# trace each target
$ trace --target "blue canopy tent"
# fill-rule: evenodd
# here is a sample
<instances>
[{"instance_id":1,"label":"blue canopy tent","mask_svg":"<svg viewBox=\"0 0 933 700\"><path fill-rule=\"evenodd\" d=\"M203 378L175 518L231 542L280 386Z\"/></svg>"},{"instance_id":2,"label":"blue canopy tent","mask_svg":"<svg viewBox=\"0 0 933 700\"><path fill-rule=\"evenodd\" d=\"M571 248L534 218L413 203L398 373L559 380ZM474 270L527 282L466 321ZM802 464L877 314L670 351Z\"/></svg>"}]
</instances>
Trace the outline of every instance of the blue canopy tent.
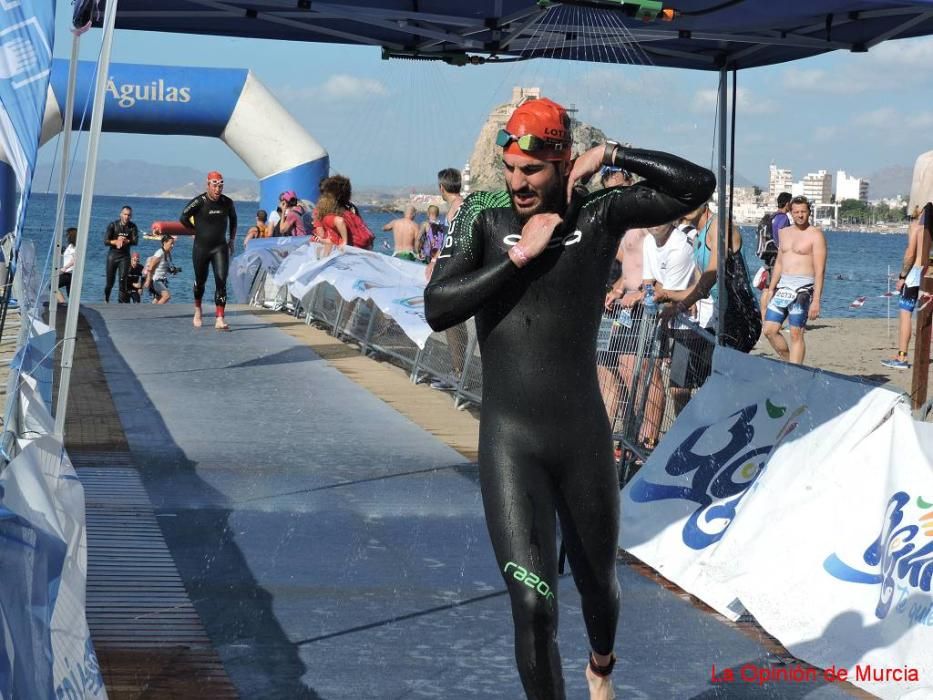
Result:
<instances>
[{"instance_id":1,"label":"blue canopy tent","mask_svg":"<svg viewBox=\"0 0 933 700\"><path fill-rule=\"evenodd\" d=\"M887 1L814 0L807 2L782 3L771 0L671 0L675 15L671 21L648 21L662 5L659 1L625 3L612 0L537 3L533 0L475 0L466 3L441 0L343 0L337 3L306 0L161 0L156 8L150 0L119 0L116 28L380 46L389 54L455 59L466 54L581 59L583 45L636 39L655 65L710 70L770 65L838 50L865 52L884 40L933 34L933 0ZM549 22L547 28L555 43L538 43L539 25L548 11L563 6L613 11L632 35L622 36L587 20L587 13L566 13L567 21ZM587 52L587 60L600 60ZM616 62L609 54L603 60Z\"/></svg>"},{"instance_id":2,"label":"blue canopy tent","mask_svg":"<svg viewBox=\"0 0 933 700\"><path fill-rule=\"evenodd\" d=\"M95 25L104 27L104 42L93 114L97 118L109 62L109 47L113 28L383 47L383 57L446 61L458 65L539 58L625 63L632 53L624 51L637 43L638 55L659 66L719 71L720 78L719 101L719 212L726 212L726 176L731 171L726 158L728 71L796 60L832 51L865 52L887 40L933 34L933 0L814 0L784 4L770 0L674 0L668 8L656 0L566 0L473 0L469 2L434 0L210 0L107 0L105 16L92 18ZM71 348L67 344L63 353L63 375L56 418L57 429L63 426ZM89 147L89 176L85 178L84 198L90 197L96 152ZM723 286L725 255L719 254L719 284ZM720 226L719 251L724 251L727 226ZM95 148L100 126L92 125L90 142ZM79 245L85 236L86 219L79 220ZM76 322L70 312L65 337ZM726 303L720 303L721 328Z\"/></svg>"}]
</instances>

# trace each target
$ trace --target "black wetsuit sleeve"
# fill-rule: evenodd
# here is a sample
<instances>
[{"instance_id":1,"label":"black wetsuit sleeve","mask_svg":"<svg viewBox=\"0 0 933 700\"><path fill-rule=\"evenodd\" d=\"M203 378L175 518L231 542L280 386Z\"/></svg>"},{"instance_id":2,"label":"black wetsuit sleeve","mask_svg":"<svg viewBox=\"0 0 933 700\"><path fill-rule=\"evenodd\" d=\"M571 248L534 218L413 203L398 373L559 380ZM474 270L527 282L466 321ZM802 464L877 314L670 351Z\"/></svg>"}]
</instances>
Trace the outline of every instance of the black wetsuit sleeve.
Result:
<instances>
[{"instance_id":1,"label":"black wetsuit sleeve","mask_svg":"<svg viewBox=\"0 0 933 700\"><path fill-rule=\"evenodd\" d=\"M198 196L189 201L184 208L178 220L187 228L192 229L196 228L191 221L191 217L195 215L201 207L203 199L203 195L198 195Z\"/></svg>"},{"instance_id":2,"label":"black wetsuit sleeve","mask_svg":"<svg viewBox=\"0 0 933 700\"><path fill-rule=\"evenodd\" d=\"M104 243L108 248L112 248L111 242L117 238L115 227L115 222L110 222L107 227L105 231Z\"/></svg>"},{"instance_id":3,"label":"black wetsuit sleeve","mask_svg":"<svg viewBox=\"0 0 933 700\"><path fill-rule=\"evenodd\" d=\"M670 222L699 207L708 201L716 186L715 177L711 171L674 155L658 151L620 148L616 152L614 164L641 176L644 181L632 187L618 189L608 209L607 223L615 230L659 225Z\"/></svg>"},{"instance_id":4,"label":"black wetsuit sleeve","mask_svg":"<svg viewBox=\"0 0 933 700\"><path fill-rule=\"evenodd\" d=\"M462 205L465 211L459 213L439 255L430 283L425 290L425 315L428 323L434 331L444 330L467 320L501 289L506 282L514 277L518 269L504 252L500 260L483 265L484 250L483 217L481 213L471 215L470 210L474 204L468 200Z\"/></svg>"},{"instance_id":5,"label":"black wetsuit sleeve","mask_svg":"<svg viewBox=\"0 0 933 700\"><path fill-rule=\"evenodd\" d=\"M130 245L134 246L138 245L138 227L131 222L129 227L130 239Z\"/></svg>"}]
</instances>

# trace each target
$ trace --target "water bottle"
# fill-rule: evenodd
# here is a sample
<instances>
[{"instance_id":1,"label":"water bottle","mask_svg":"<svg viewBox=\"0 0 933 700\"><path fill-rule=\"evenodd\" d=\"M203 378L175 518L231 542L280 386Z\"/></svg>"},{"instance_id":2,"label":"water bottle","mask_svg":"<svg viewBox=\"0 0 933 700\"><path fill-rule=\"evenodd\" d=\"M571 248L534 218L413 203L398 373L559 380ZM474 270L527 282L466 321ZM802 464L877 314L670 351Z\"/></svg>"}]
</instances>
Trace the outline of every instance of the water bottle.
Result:
<instances>
[{"instance_id":1,"label":"water bottle","mask_svg":"<svg viewBox=\"0 0 933 700\"><path fill-rule=\"evenodd\" d=\"M650 283L644 284L644 296L642 304L646 315L653 316L657 315L658 311L658 306L654 296L654 286Z\"/></svg>"}]
</instances>

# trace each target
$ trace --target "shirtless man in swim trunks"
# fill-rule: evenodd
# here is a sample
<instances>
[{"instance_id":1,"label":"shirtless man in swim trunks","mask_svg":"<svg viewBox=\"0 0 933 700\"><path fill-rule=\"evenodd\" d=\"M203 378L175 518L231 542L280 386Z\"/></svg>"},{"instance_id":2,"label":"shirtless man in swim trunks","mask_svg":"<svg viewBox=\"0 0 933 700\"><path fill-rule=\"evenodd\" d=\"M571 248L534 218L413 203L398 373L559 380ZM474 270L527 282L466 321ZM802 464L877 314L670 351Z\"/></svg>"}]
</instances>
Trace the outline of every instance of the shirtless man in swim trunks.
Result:
<instances>
[{"instance_id":1,"label":"shirtless man in swim trunks","mask_svg":"<svg viewBox=\"0 0 933 700\"><path fill-rule=\"evenodd\" d=\"M419 235L419 228L414 219L416 211L414 206L409 205L405 210L404 216L393 220L383 226L383 231L393 231L394 245L393 257L411 261L417 261L415 249Z\"/></svg>"},{"instance_id":2,"label":"shirtless man in swim trunks","mask_svg":"<svg viewBox=\"0 0 933 700\"><path fill-rule=\"evenodd\" d=\"M908 369L910 365L907 359L912 328L911 317L918 303L921 282L924 274L925 268L929 263L929 258L924 259L924 249L922 238L924 229L923 213L911 221L908 231L908 239L903 260L902 269L899 274L896 288L900 295L899 304L899 342L897 357L881 361L884 366L897 369Z\"/></svg>"},{"instance_id":3,"label":"shirtless man in swim trunks","mask_svg":"<svg viewBox=\"0 0 933 700\"><path fill-rule=\"evenodd\" d=\"M819 317L827 254L826 242L822 230L809 224L810 204L806 197L799 196L791 199L791 217L793 224L780 230L779 249L768 291L769 302L766 311L763 333L781 358L794 364L802 364L805 357L804 329L808 320L814 320ZM790 347L781 332L781 327L786 318L790 331Z\"/></svg>"},{"instance_id":4,"label":"shirtless man in swim trunks","mask_svg":"<svg viewBox=\"0 0 933 700\"><path fill-rule=\"evenodd\" d=\"M624 230L669 222L706 202L716 184L711 172L668 153L623 147L613 141L591 149L571 162L571 119L564 108L543 97L521 104L498 134L507 192L474 192L464 202L436 262L438 266L425 292L425 317L435 331L453 327L474 315L482 357L483 395L479 434L479 480L490 539L511 602L518 672L528 698L560 700L566 696L557 641L558 525L577 587L591 651L586 673L591 700L614 698L610 676L620 600L616 569L619 517L619 488L612 452L610 428L596 376L596 341L609 269ZM603 164L618 166L644 178L644 183L586 194L574 192L573 184L596 173Z\"/></svg>"}]
</instances>

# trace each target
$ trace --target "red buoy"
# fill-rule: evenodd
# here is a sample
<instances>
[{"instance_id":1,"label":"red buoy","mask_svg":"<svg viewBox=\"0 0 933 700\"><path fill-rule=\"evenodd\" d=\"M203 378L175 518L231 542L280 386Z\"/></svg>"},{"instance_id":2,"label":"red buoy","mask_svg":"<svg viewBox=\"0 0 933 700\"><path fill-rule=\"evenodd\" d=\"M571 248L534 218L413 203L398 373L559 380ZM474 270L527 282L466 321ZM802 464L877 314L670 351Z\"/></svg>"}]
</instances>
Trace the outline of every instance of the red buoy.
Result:
<instances>
[{"instance_id":1,"label":"red buoy","mask_svg":"<svg viewBox=\"0 0 933 700\"><path fill-rule=\"evenodd\" d=\"M185 235L194 235L194 230L186 227L177 220L175 221L154 221L151 225L151 233L154 235L160 235L169 234L174 236Z\"/></svg>"}]
</instances>

